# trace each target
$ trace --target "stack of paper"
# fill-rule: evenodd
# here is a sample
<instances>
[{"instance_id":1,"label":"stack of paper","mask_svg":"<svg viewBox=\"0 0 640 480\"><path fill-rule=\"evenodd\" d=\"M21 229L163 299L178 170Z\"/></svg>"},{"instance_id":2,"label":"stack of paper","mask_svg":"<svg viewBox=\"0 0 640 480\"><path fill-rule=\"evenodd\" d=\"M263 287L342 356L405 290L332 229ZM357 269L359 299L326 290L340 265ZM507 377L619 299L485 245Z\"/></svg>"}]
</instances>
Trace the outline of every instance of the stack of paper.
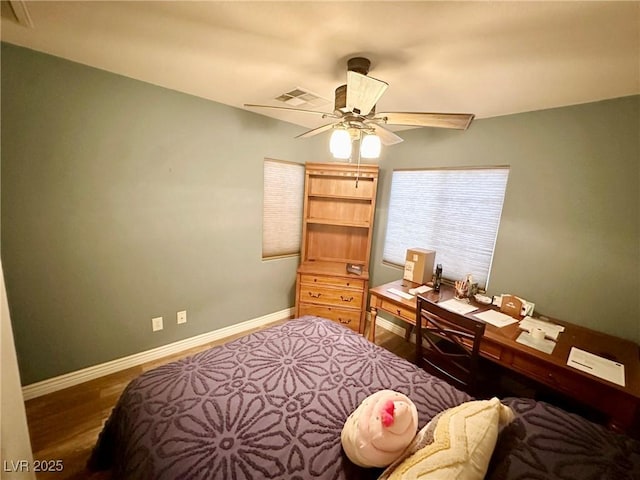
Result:
<instances>
[{"instance_id":1,"label":"stack of paper","mask_svg":"<svg viewBox=\"0 0 640 480\"><path fill-rule=\"evenodd\" d=\"M422 285L416 288L409 289L409 293L413 295L420 294L427 292L432 290L432 288L425 285Z\"/></svg>"},{"instance_id":2,"label":"stack of paper","mask_svg":"<svg viewBox=\"0 0 640 480\"><path fill-rule=\"evenodd\" d=\"M446 309L454 312L460 314L464 315L473 311L477 310L477 307L465 302L455 299L452 299L439 303L440 306Z\"/></svg>"},{"instance_id":3,"label":"stack of paper","mask_svg":"<svg viewBox=\"0 0 640 480\"><path fill-rule=\"evenodd\" d=\"M535 319L529 316L528 316L519 322L519 328L530 333L533 328L538 328L542 329L545 333L545 337L557 341L559 334L564 331L564 327L559 325L553 324L549 322L541 320Z\"/></svg>"},{"instance_id":4,"label":"stack of paper","mask_svg":"<svg viewBox=\"0 0 640 480\"><path fill-rule=\"evenodd\" d=\"M567 364L568 365L582 371L625 387L625 373L623 364L598 356L572 346L568 359Z\"/></svg>"},{"instance_id":5,"label":"stack of paper","mask_svg":"<svg viewBox=\"0 0 640 480\"><path fill-rule=\"evenodd\" d=\"M407 293L395 288L388 288L387 291L403 298L410 300L414 298L414 296L408 293Z\"/></svg>"},{"instance_id":6,"label":"stack of paper","mask_svg":"<svg viewBox=\"0 0 640 480\"><path fill-rule=\"evenodd\" d=\"M555 347L556 343L553 341L545 338L543 339L535 339L528 333L522 332L516 340L517 342L531 347L548 354L552 353Z\"/></svg>"},{"instance_id":7,"label":"stack of paper","mask_svg":"<svg viewBox=\"0 0 640 480\"><path fill-rule=\"evenodd\" d=\"M510 316L494 310L487 310L482 312L474 314L474 316L487 323L500 328L517 322L517 320Z\"/></svg>"}]
</instances>

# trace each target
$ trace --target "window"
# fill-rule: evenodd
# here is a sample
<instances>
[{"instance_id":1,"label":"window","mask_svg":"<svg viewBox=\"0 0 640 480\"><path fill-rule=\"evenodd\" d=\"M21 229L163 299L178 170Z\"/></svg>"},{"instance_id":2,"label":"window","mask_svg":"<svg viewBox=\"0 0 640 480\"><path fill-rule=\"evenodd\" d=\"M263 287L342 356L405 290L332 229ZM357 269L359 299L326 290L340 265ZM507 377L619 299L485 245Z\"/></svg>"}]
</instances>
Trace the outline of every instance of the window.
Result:
<instances>
[{"instance_id":1,"label":"window","mask_svg":"<svg viewBox=\"0 0 640 480\"><path fill-rule=\"evenodd\" d=\"M383 256L385 262L403 266L407 249L417 247L436 250L436 262L443 265L443 277L452 280L462 279L470 272L480 288L486 288L490 270L503 204L509 171L508 167L485 168L410 170L397 170L393 172L387 226Z\"/></svg>"},{"instance_id":2,"label":"window","mask_svg":"<svg viewBox=\"0 0 640 480\"><path fill-rule=\"evenodd\" d=\"M263 259L299 254L301 242L302 216L305 168L302 164L269 159L265 159L264 164L263 232L262 249L262 255Z\"/></svg>"}]
</instances>

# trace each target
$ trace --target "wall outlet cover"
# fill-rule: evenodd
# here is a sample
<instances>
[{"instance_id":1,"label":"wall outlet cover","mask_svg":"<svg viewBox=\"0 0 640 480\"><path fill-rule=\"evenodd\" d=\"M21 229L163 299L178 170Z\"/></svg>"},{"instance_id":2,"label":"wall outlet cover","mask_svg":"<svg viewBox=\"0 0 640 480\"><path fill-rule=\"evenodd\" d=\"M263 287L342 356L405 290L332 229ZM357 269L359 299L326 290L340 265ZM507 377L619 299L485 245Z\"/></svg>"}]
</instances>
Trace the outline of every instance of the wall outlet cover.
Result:
<instances>
[{"instance_id":1,"label":"wall outlet cover","mask_svg":"<svg viewBox=\"0 0 640 480\"><path fill-rule=\"evenodd\" d=\"M182 324L187 322L187 314L186 310L182 311L177 312L177 324Z\"/></svg>"},{"instance_id":2,"label":"wall outlet cover","mask_svg":"<svg viewBox=\"0 0 640 480\"><path fill-rule=\"evenodd\" d=\"M154 317L156 318L152 318L152 330L155 332L163 329L163 318L161 317Z\"/></svg>"}]
</instances>

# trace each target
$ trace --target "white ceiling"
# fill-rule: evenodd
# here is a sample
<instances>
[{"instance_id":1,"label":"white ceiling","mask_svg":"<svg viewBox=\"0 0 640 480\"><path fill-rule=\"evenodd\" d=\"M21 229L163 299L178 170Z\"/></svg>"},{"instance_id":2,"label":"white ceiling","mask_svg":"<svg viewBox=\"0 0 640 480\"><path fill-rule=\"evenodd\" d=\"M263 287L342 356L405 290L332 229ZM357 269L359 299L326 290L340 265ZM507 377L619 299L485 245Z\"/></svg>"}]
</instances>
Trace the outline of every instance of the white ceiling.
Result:
<instances>
[{"instance_id":1,"label":"white ceiling","mask_svg":"<svg viewBox=\"0 0 640 480\"><path fill-rule=\"evenodd\" d=\"M2 40L168 88L242 108L244 103L283 105L272 99L299 86L332 101L321 110L332 111L334 89L346 81L346 60L360 54L372 59L371 75L391 84L378 104L377 111L471 112L482 118L588 102L640 93L640 2L447 2L325 2L187 2L152 1L78 2L14 2L15 7L26 7L33 25L30 29L2 16ZM270 116L311 128L327 122L315 116L265 111Z\"/></svg>"}]
</instances>

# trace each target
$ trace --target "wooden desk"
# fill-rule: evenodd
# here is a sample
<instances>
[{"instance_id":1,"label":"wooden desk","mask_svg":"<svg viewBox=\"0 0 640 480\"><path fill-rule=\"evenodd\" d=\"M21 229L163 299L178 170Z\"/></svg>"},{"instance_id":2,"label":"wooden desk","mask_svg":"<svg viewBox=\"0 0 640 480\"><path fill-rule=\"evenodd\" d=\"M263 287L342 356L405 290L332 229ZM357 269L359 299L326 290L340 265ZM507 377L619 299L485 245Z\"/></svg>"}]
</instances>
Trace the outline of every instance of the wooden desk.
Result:
<instances>
[{"instance_id":1,"label":"wooden desk","mask_svg":"<svg viewBox=\"0 0 640 480\"><path fill-rule=\"evenodd\" d=\"M480 349L481 356L539 382L603 413L609 418L609 427L619 431L628 431L639 413L640 397L640 348L636 343L552 318L553 323L563 325L566 329L560 336L551 355L516 342L520 332L517 323L501 328L487 324ZM370 289L370 305L371 317L370 340L375 342L375 324L378 311L386 312L405 322L410 326L415 326L416 316L416 298L407 300L388 291L391 287L405 292L420 285L402 279ZM625 365L626 386L623 387L575 369L566 364L572 346L615 360ZM432 291L422 295L435 303L452 298L453 288L443 285L440 294ZM473 318L473 314L493 307L470 302L479 308L468 315Z\"/></svg>"}]
</instances>

